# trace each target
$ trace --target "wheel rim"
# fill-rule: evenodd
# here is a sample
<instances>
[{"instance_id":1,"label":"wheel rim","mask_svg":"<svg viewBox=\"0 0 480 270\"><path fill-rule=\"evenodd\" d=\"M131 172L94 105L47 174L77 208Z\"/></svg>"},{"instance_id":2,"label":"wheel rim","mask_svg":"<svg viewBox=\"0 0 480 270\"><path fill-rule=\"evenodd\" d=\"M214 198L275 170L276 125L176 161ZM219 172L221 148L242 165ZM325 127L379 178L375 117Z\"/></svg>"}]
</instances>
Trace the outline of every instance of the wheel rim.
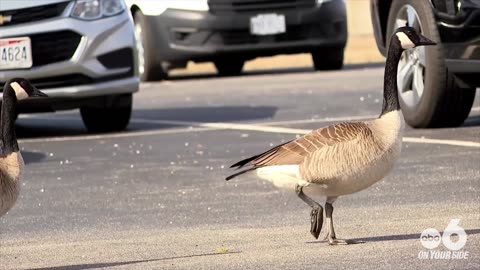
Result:
<instances>
[{"instance_id":1,"label":"wheel rim","mask_svg":"<svg viewBox=\"0 0 480 270\"><path fill-rule=\"evenodd\" d=\"M400 98L403 102L403 104L411 108L415 108L423 96L425 85L425 47L422 46L404 51L399 63L397 77L399 94ZM415 28L418 32L422 33L422 25L417 12L411 5L405 5L400 10L396 18L396 28L405 26L407 22L409 26Z\"/></svg>"},{"instance_id":2,"label":"wheel rim","mask_svg":"<svg viewBox=\"0 0 480 270\"><path fill-rule=\"evenodd\" d=\"M138 62L138 71L140 76L144 75L145 70L145 66L144 47L142 35L142 29L140 23L135 22L135 34L136 46Z\"/></svg>"}]
</instances>

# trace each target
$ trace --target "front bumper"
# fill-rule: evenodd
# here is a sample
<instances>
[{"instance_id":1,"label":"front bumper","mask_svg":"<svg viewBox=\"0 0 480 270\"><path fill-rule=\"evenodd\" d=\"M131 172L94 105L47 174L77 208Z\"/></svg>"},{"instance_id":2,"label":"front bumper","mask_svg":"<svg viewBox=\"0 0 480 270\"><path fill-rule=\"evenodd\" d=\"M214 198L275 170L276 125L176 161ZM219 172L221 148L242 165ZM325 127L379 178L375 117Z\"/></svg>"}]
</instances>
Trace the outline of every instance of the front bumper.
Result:
<instances>
[{"instance_id":1,"label":"front bumper","mask_svg":"<svg viewBox=\"0 0 480 270\"><path fill-rule=\"evenodd\" d=\"M0 71L0 83L2 88L4 82L13 77L25 77L49 96L52 103L68 99L79 99L116 94L132 93L138 91L139 81L135 74L135 44L132 20L130 14L126 11L119 15L95 21L85 21L74 19L68 16L74 2L70 2L62 15L54 18L15 25L1 27L0 38L21 37L30 37L32 41L33 67L29 69L6 70Z\"/></svg>"},{"instance_id":2,"label":"front bumper","mask_svg":"<svg viewBox=\"0 0 480 270\"><path fill-rule=\"evenodd\" d=\"M17 106L18 111L23 113L44 112L50 112L62 110L68 110L78 108L84 106L92 106L106 101L98 97L103 97L114 95L118 96L125 94L131 94L133 90L138 89L139 81L138 77L129 77L122 79L108 80L103 82L99 82L91 84L54 88L41 90L49 95L49 98L35 99L29 99L19 102Z\"/></svg>"},{"instance_id":3,"label":"front bumper","mask_svg":"<svg viewBox=\"0 0 480 270\"><path fill-rule=\"evenodd\" d=\"M221 13L189 11L169 9L158 16L146 16L150 31L146 34L152 37L156 37L153 42L158 49L157 62L171 62L192 60L197 61L210 61L226 55L234 55L246 59L283 53L293 53L308 52L323 47L335 47L344 48L347 40L347 31L346 10L344 1L332 1L316 7L297 9L255 11L236 13ZM285 15L287 32L283 34L267 36L258 36L250 34L250 20L254 15L273 13Z\"/></svg>"}]
</instances>

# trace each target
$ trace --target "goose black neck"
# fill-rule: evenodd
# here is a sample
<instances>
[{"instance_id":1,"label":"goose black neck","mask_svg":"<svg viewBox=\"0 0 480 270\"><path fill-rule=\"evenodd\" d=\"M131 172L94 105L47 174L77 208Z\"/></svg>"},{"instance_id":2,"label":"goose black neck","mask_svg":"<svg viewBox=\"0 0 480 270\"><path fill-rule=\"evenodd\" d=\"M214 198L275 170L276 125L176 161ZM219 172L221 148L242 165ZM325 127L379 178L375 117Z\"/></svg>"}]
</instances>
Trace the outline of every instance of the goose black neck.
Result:
<instances>
[{"instance_id":1,"label":"goose black neck","mask_svg":"<svg viewBox=\"0 0 480 270\"><path fill-rule=\"evenodd\" d=\"M17 139L15 131L15 125L16 103L16 98L15 94L13 90L6 87L3 94L3 99L1 108L0 123L1 127L0 136L0 155L4 157L10 154L10 153L19 151Z\"/></svg>"},{"instance_id":2,"label":"goose black neck","mask_svg":"<svg viewBox=\"0 0 480 270\"><path fill-rule=\"evenodd\" d=\"M400 43L397 38L393 37L390 44L385 67L384 80L384 94L382 110L380 117L389 112L397 110L400 110L400 106L398 96L397 78L398 66L403 50Z\"/></svg>"}]
</instances>

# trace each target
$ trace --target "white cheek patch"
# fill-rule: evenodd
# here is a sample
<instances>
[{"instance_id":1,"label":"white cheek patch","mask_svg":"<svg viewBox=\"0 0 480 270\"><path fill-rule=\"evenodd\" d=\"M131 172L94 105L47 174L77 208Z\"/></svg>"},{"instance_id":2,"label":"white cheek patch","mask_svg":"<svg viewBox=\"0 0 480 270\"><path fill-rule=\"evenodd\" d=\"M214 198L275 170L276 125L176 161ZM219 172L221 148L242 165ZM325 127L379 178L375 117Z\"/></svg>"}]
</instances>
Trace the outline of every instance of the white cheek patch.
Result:
<instances>
[{"instance_id":1,"label":"white cheek patch","mask_svg":"<svg viewBox=\"0 0 480 270\"><path fill-rule=\"evenodd\" d=\"M28 98L28 95L24 88L19 84L16 82L14 82L9 85L14 89L17 99L18 100L23 100Z\"/></svg>"},{"instance_id":2,"label":"white cheek patch","mask_svg":"<svg viewBox=\"0 0 480 270\"><path fill-rule=\"evenodd\" d=\"M396 34L400 42L403 49L410 49L415 47L415 45L411 40L406 34L402 32L401 32L396 33Z\"/></svg>"}]
</instances>

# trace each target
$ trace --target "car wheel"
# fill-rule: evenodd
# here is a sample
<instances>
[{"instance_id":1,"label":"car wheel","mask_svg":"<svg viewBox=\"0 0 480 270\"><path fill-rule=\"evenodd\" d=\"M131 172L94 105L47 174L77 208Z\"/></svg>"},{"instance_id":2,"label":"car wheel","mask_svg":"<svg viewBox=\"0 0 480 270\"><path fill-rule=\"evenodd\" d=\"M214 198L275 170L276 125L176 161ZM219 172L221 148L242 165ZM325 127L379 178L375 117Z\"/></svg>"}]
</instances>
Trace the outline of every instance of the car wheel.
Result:
<instances>
[{"instance_id":1,"label":"car wheel","mask_svg":"<svg viewBox=\"0 0 480 270\"><path fill-rule=\"evenodd\" d=\"M155 62L155 46L153 46L154 41L150 37L152 36L150 27L144 15L140 11L136 11L134 15L134 27L135 31L136 47L138 63L138 73L141 81L156 81L164 79L167 77L167 73L159 62Z\"/></svg>"},{"instance_id":2,"label":"car wheel","mask_svg":"<svg viewBox=\"0 0 480 270\"><path fill-rule=\"evenodd\" d=\"M214 64L216 68L219 75L222 76L233 76L241 74L242 72L245 61L244 60L236 59L227 59L225 60L218 60L214 61Z\"/></svg>"},{"instance_id":3,"label":"car wheel","mask_svg":"<svg viewBox=\"0 0 480 270\"><path fill-rule=\"evenodd\" d=\"M314 66L315 70L338 70L342 69L344 61L344 48L319 48L311 53Z\"/></svg>"},{"instance_id":4,"label":"car wheel","mask_svg":"<svg viewBox=\"0 0 480 270\"><path fill-rule=\"evenodd\" d=\"M84 124L89 132L108 132L124 130L128 125L130 120L132 108L132 94L128 94L124 95L119 95L103 97L99 100L102 105L93 107L82 107L80 110Z\"/></svg>"},{"instance_id":5,"label":"car wheel","mask_svg":"<svg viewBox=\"0 0 480 270\"><path fill-rule=\"evenodd\" d=\"M468 116L475 97L475 88L461 89L455 80L454 75L448 72L445 63L444 51L441 41L432 9L428 1L404 0L395 0L391 6L386 34L389 38L398 27L408 25L415 28L429 38L436 41L439 45L426 47L423 46L408 50L403 53L400 62L397 76L400 101L403 114L407 123L413 127L421 128L436 127L459 126Z\"/></svg>"}]
</instances>

